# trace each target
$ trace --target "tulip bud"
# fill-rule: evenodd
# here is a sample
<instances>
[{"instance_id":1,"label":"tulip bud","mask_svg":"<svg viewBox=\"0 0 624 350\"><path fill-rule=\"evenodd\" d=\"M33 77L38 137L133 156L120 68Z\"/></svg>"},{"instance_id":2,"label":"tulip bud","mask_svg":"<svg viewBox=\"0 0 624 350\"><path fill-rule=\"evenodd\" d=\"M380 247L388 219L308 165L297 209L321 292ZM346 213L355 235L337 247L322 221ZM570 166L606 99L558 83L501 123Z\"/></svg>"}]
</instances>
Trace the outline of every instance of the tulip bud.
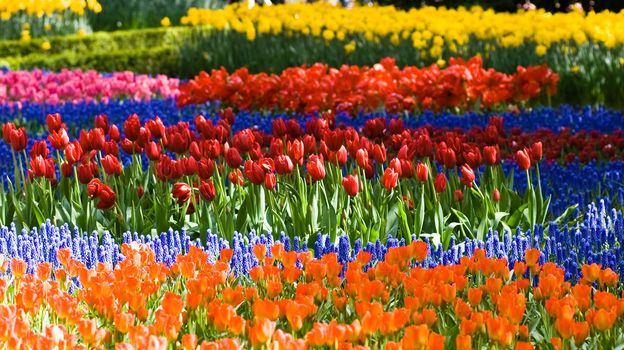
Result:
<instances>
[{"instance_id":1,"label":"tulip bud","mask_svg":"<svg viewBox=\"0 0 624 350\"><path fill-rule=\"evenodd\" d=\"M227 150L225 154L225 160L229 167L234 168L239 168L243 162L242 158L240 154L237 149L232 147Z\"/></svg>"},{"instance_id":2,"label":"tulip bud","mask_svg":"<svg viewBox=\"0 0 624 350\"><path fill-rule=\"evenodd\" d=\"M463 194L462 190L458 189L454 191L454 197L457 202L462 202L464 198L464 194Z\"/></svg>"},{"instance_id":3,"label":"tulip bud","mask_svg":"<svg viewBox=\"0 0 624 350\"><path fill-rule=\"evenodd\" d=\"M419 181L425 183L423 182L427 182L428 178L428 168L426 164L422 163L418 163L416 167L416 174Z\"/></svg>"},{"instance_id":4,"label":"tulip bud","mask_svg":"<svg viewBox=\"0 0 624 350\"><path fill-rule=\"evenodd\" d=\"M492 200L497 203L500 201L500 192L499 190L495 188L492 193Z\"/></svg>"},{"instance_id":5,"label":"tulip bud","mask_svg":"<svg viewBox=\"0 0 624 350\"><path fill-rule=\"evenodd\" d=\"M493 146L485 146L483 151L486 164L492 166L498 164L498 152L497 147Z\"/></svg>"},{"instance_id":6,"label":"tulip bud","mask_svg":"<svg viewBox=\"0 0 624 350\"><path fill-rule=\"evenodd\" d=\"M437 174L434 184L434 186L437 193L441 193L445 190L447 182L447 179L444 173L443 174L442 172Z\"/></svg>"},{"instance_id":7,"label":"tulip bud","mask_svg":"<svg viewBox=\"0 0 624 350\"><path fill-rule=\"evenodd\" d=\"M531 160L533 163L537 163L541 161L543 155L542 144L542 143L543 142L539 141L535 143L531 146L530 153Z\"/></svg>"},{"instance_id":8,"label":"tulip bud","mask_svg":"<svg viewBox=\"0 0 624 350\"><path fill-rule=\"evenodd\" d=\"M142 186L138 186L137 189L136 193L137 193L138 198L142 198L144 194L144 188Z\"/></svg>"},{"instance_id":9,"label":"tulip bud","mask_svg":"<svg viewBox=\"0 0 624 350\"><path fill-rule=\"evenodd\" d=\"M276 186L276 177L274 173L268 173L266 174L265 175L264 184L267 189L269 190L273 190Z\"/></svg>"},{"instance_id":10,"label":"tulip bud","mask_svg":"<svg viewBox=\"0 0 624 350\"><path fill-rule=\"evenodd\" d=\"M202 181L199 187L200 194L202 198L208 202L211 202L216 196L216 192L214 184L211 179L207 181Z\"/></svg>"},{"instance_id":11,"label":"tulip bud","mask_svg":"<svg viewBox=\"0 0 624 350\"><path fill-rule=\"evenodd\" d=\"M518 150L516 153L516 161L521 170L527 171L531 166L531 160L529 155L526 149L522 149L524 150Z\"/></svg>"}]
</instances>

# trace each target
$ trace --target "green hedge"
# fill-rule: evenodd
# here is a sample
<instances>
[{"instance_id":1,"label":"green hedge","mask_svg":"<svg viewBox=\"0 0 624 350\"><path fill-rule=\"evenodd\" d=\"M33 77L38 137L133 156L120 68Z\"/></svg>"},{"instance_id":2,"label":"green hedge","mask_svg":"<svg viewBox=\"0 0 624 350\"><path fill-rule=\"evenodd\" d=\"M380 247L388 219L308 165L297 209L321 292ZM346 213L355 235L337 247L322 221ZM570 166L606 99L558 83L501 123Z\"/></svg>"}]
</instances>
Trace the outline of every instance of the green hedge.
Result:
<instances>
[{"instance_id":1,"label":"green hedge","mask_svg":"<svg viewBox=\"0 0 624 350\"><path fill-rule=\"evenodd\" d=\"M91 52L64 52L56 55L34 54L19 58L11 58L4 60L10 68L28 70L38 68L44 68L49 70L58 71L64 68L72 68L93 69L104 72L109 72L129 70L139 73L154 74L166 74L170 76L177 76L178 68L178 49L174 46L158 46L153 48L146 48L115 50L103 50Z\"/></svg>"},{"instance_id":2,"label":"green hedge","mask_svg":"<svg viewBox=\"0 0 624 350\"><path fill-rule=\"evenodd\" d=\"M45 39L33 39L29 41L10 40L4 41L0 41L0 60L18 56L41 55L53 55L62 53L66 51L79 52L110 51L114 51L131 50L139 48L148 48L159 47L165 45L172 45L185 39L183 37L191 32L191 28L187 27L175 27L173 28L159 28L128 31L106 32L98 32L90 35L82 36L75 35L50 37ZM50 49L45 52L42 48L42 44L46 41L50 42Z\"/></svg>"}]
</instances>

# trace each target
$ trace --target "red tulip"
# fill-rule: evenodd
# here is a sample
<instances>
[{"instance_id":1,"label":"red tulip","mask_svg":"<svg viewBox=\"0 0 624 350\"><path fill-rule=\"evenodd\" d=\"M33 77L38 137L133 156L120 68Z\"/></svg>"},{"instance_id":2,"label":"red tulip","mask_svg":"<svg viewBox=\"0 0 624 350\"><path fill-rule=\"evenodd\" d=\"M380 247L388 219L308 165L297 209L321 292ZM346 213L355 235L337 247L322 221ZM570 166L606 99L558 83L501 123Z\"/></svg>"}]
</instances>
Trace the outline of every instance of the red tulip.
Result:
<instances>
[{"instance_id":1,"label":"red tulip","mask_svg":"<svg viewBox=\"0 0 624 350\"><path fill-rule=\"evenodd\" d=\"M185 176L192 176L196 174L198 169L197 165L197 161L192 157L185 157L178 160L181 163L183 172Z\"/></svg>"},{"instance_id":2,"label":"red tulip","mask_svg":"<svg viewBox=\"0 0 624 350\"><path fill-rule=\"evenodd\" d=\"M126 138L132 141L136 141L139 137L141 125L140 120L137 114L131 114L126 120L123 125L124 131Z\"/></svg>"},{"instance_id":3,"label":"red tulip","mask_svg":"<svg viewBox=\"0 0 624 350\"><path fill-rule=\"evenodd\" d=\"M451 149L450 148L446 148L441 150L438 152L438 161L443 164L445 168L450 169L454 168L456 165L457 159L456 161L456 156L455 152Z\"/></svg>"},{"instance_id":4,"label":"red tulip","mask_svg":"<svg viewBox=\"0 0 624 350\"><path fill-rule=\"evenodd\" d=\"M203 158L203 156L198 143L196 141L192 141L189 148L189 153L195 160L199 160Z\"/></svg>"},{"instance_id":5,"label":"red tulip","mask_svg":"<svg viewBox=\"0 0 624 350\"><path fill-rule=\"evenodd\" d=\"M322 180L325 176L325 169L323 161L323 158L317 155L311 155L308 160L307 167L307 171L313 181L317 181Z\"/></svg>"},{"instance_id":6,"label":"red tulip","mask_svg":"<svg viewBox=\"0 0 624 350\"><path fill-rule=\"evenodd\" d=\"M150 131L152 136L159 139L163 137L165 134L165 127L161 119L157 116L153 119L149 119L145 124L145 127Z\"/></svg>"},{"instance_id":7,"label":"red tulip","mask_svg":"<svg viewBox=\"0 0 624 350\"><path fill-rule=\"evenodd\" d=\"M61 173L63 177L70 178L72 175L73 177L73 166L70 164L66 162L65 162L61 164Z\"/></svg>"},{"instance_id":8,"label":"red tulip","mask_svg":"<svg viewBox=\"0 0 624 350\"><path fill-rule=\"evenodd\" d=\"M397 186L398 185L398 181L399 175L393 168L387 167L381 179L383 185L387 190L391 190Z\"/></svg>"},{"instance_id":9,"label":"red tulip","mask_svg":"<svg viewBox=\"0 0 624 350\"><path fill-rule=\"evenodd\" d=\"M98 195L101 187L103 184L99 179L95 178L95 179L90 180L87 185L87 193L90 198L92 198Z\"/></svg>"},{"instance_id":10,"label":"red tulip","mask_svg":"<svg viewBox=\"0 0 624 350\"><path fill-rule=\"evenodd\" d=\"M241 165L243 161L241 156L237 149L232 147L226 150L225 157L226 162L230 168L239 168Z\"/></svg>"},{"instance_id":11,"label":"red tulip","mask_svg":"<svg viewBox=\"0 0 624 350\"><path fill-rule=\"evenodd\" d=\"M73 142L68 144L65 148L65 157L69 164L73 164L80 160L81 159L83 154L83 150L78 141L79 140L74 140Z\"/></svg>"},{"instance_id":12,"label":"red tulip","mask_svg":"<svg viewBox=\"0 0 624 350\"><path fill-rule=\"evenodd\" d=\"M356 162L360 168L366 168L369 161L368 153L366 149L360 148L356 153Z\"/></svg>"},{"instance_id":13,"label":"red tulip","mask_svg":"<svg viewBox=\"0 0 624 350\"><path fill-rule=\"evenodd\" d=\"M461 169L462 179L461 177L461 182L467 186L472 188L475 178L476 178L474 173L472 169L468 164L463 164L460 169Z\"/></svg>"},{"instance_id":14,"label":"red tulip","mask_svg":"<svg viewBox=\"0 0 624 350\"><path fill-rule=\"evenodd\" d=\"M272 133L274 137L281 138L286 135L287 131L286 123L285 123L284 119L279 118L272 120Z\"/></svg>"},{"instance_id":15,"label":"red tulip","mask_svg":"<svg viewBox=\"0 0 624 350\"><path fill-rule=\"evenodd\" d=\"M276 187L276 177L274 173L269 173L265 174L264 184L267 189L272 190Z\"/></svg>"},{"instance_id":16,"label":"red tulip","mask_svg":"<svg viewBox=\"0 0 624 350\"><path fill-rule=\"evenodd\" d=\"M16 130L16 125L10 122L6 122L8 123L3 124L2 129L3 138L5 142L5 143L9 144L11 143L10 138L13 131Z\"/></svg>"},{"instance_id":17,"label":"red tulip","mask_svg":"<svg viewBox=\"0 0 624 350\"><path fill-rule=\"evenodd\" d=\"M138 198L142 198L144 194L144 188L142 186L138 186L136 191Z\"/></svg>"},{"instance_id":18,"label":"red tulip","mask_svg":"<svg viewBox=\"0 0 624 350\"><path fill-rule=\"evenodd\" d=\"M114 206L116 199L116 193L107 185L103 184L101 187L97 196L99 200L97 204L96 203L96 208L103 210L109 209Z\"/></svg>"},{"instance_id":19,"label":"red tulip","mask_svg":"<svg viewBox=\"0 0 624 350\"><path fill-rule=\"evenodd\" d=\"M147 158L152 161L156 161L160 158L161 152L161 148L159 144L155 142L151 141L145 145L145 150Z\"/></svg>"},{"instance_id":20,"label":"red tulip","mask_svg":"<svg viewBox=\"0 0 624 350\"><path fill-rule=\"evenodd\" d=\"M80 183L85 184L89 183L92 179L98 175L98 168L96 164L92 162L84 163L78 165L76 170L77 172L78 179Z\"/></svg>"},{"instance_id":21,"label":"red tulip","mask_svg":"<svg viewBox=\"0 0 624 350\"><path fill-rule=\"evenodd\" d=\"M143 152L143 148L136 143L126 138L121 142L121 147L124 152L128 154L139 154Z\"/></svg>"},{"instance_id":22,"label":"red tulip","mask_svg":"<svg viewBox=\"0 0 624 350\"><path fill-rule=\"evenodd\" d=\"M458 189L454 191L454 197L457 202L462 202L464 198L464 193L459 189Z\"/></svg>"},{"instance_id":23,"label":"red tulip","mask_svg":"<svg viewBox=\"0 0 624 350\"><path fill-rule=\"evenodd\" d=\"M108 155L103 158L101 162L105 172L108 175L114 176L118 176L122 174L123 170L122 166L120 162L117 157L110 155Z\"/></svg>"},{"instance_id":24,"label":"red tulip","mask_svg":"<svg viewBox=\"0 0 624 350\"><path fill-rule=\"evenodd\" d=\"M118 144L114 141L110 140L112 141L108 141L104 144L103 151L104 155L112 155L116 157L120 156L119 155L119 148Z\"/></svg>"},{"instance_id":25,"label":"red tulip","mask_svg":"<svg viewBox=\"0 0 624 350\"><path fill-rule=\"evenodd\" d=\"M51 132L48 136L48 140L49 140L53 148L56 150L64 149L67 144L69 144L69 137L66 130L62 128L57 131L55 131Z\"/></svg>"},{"instance_id":26,"label":"red tulip","mask_svg":"<svg viewBox=\"0 0 624 350\"><path fill-rule=\"evenodd\" d=\"M94 123L96 128L99 128L103 130L106 135L109 131L109 123L108 116L106 115L96 115L94 119Z\"/></svg>"},{"instance_id":27,"label":"red tulip","mask_svg":"<svg viewBox=\"0 0 624 350\"><path fill-rule=\"evenodd\" d=\"M427 182L428 178L428 168L426 164L424 163L418 163L416 167L416 173L418 180L424 183L425 182Z\"/></svg>"},{"instance_id":28,"label":"red tulip","mask_svg":"<svg viewBox=\"0 0 624 350\"><path fill-rule=\"evenodd\" d=\"M63 127L62 118L60 114L56 113L54 114L48 114L46 117L46 122L47 128L50 133L59 131Z\"/></svg>"},{"instance_id":29,"label":"red tulip","mask_svg":"<svg viewBox=\"0 0 624 350\"><path fill-rule=\"evenodd\" d=\"M116 142L119 142L121 139L120 131L116 125L112 125L109 130L109 135L110 139Z\"/></svg>"},{"instance_id":30,"label":"red tulip","mask_svg":"<svg viewBox=\"0 0 624 350\"><path fill-rule=\"evenodd\" d=\"M359 185L357 176L351 175L347 175L349 176L343 177L342 182L343 187L348 195L352 197L356 196L359 191Z\"/></svg>"},{"instance_id":31,"label":"red tulip","mask_svg":"<svg viewBox=\"0 0 624 350\"><path fill-rule=\"evenodd\" d=\"M35 141L30 151L30 157L32 158L38 155L43 157L44 159L48 157L49 153L49 151L46 142L43 140L37 140L39 141Z\"/></svg>"},{"instance_id":32,"label":"red tulip","mask_svg":"<svg viewBox=\"0 0 624 350\"><path fill-rule=\"evenodd\" d=\"M244 184L244 178L242 173L240 169L236 169L234 170L228 174L228 178L230 182L236 185L243 186Z\"/></svg>"},{"instance_id":33,"label":"red tulip","mask_svg":"<svg viewBox=\"0 0 624 350\"><path fill-rule=\"evenodd\" d=\"M399 176L401 176L403 168L401 160L398 158L394 158L389 162L389 166L388 167L393 169L394 171L398 173Z\"/></svg>"},{"instance_id":34,"label":"red tulip","mask_svg":"<svg viewBox=\"0 0 624 350\"><path fill-rule=\"evenodd\" d=\"M293 163L288 155L278 155L275 160L275 168L278 174L283 175L292 173L294 167Z\"/></svg>"},{"instance_id":35,"label":"red tulip","mask_svg":"<svg viewBox=\"0 0 624 350\"><path fill-rule=\"evenodd\" d=\"M172 191L172 195L175 200L176 198L178 205L182 205L190 200L192 192L192 188L187 184L182 182L178 182L174 184Z\"/></svg>"},{"instance_id":36,"label":"red tulip","mask_svg":"<svg viewBox=\"0 0 624 350\"><path fill-rule=\"evenodd\" d=\"M485 146L483 151L486 164L492 166L498 164L499 161L498 156L498 150L496 146Z\"/></svg>"},{"instance_id":37,"label":"red tulip","mask_svg":"<svg viewBox=\"0 0 624 350\"><path fill-rule=\"evenodd\" d=\"M445 190L447 182L447 179L444 173L440 172L436 177L434 184L434 187L437 193L441 193Z\"/></svg>"},{"instance_id":38,"label":"red tulip","mask_svg":"<svg viewBox=\"0 0 624 350\"><path fill-rule=\"evenodd\" d=\"M213 160L208 158L208 159L205 158L203 159L197 163L197 172L200 178L204 180L206 180L210 178L214 172L214 162Z\"/></svg>"},{"instance_id":39,"label":"red tulip","mask_svg":"<svg viewBox=\"0 0 624 350\"><path fill-rule=\"evenodd\" d=\"M30 159L30 169L36 178L37 177L42 177L46 176L47 172L47 164L44 158L40 155L37 155Z\"/></svg>"},{"instance_id":40,"label":"red tulip","mask_svg":"<svg viewBox=\"0 0 624 350\"><path fill-rule=\"evenodd\" d=\"M518 150L516 153L516 161L520 168L521 169L527 171L531 166L531 160L529 155L526 149L522 149L524 150Z\"/></svg>"},{"instance_id":41,"label":"red tulip","mask_svg":"<svg viewBox=\"0 0 624 350\"><path fill-rule=\"evenodd\" d=\"M140 129L139 136L136 142L139 146L144 147L147 143L151 141L151 133L148 128L142 127Z\"/></svg>"},{"instance_id":42,"label":"red tulip","mask_svg":"<svg viewBox=\"0 0 624 350\"><path fill-rule=\"evenodd\" d=\"M336 152L336 158L338 162L339 165L344 166L347 162L348 158L348 154L347 150L344 146L340 146L342 147Z\"/></svg>"},{"instance_id":43,"label":"red tulip","mask_svg":"<svg viewBox=\"0 0 624 350\"><path fill-rule=\"evenodd\" d=\"M538 163L541 161L543 154L542 146L542 142L538 141L531 146L530 153L531 161L534 163Z\"/></svg>"},{"instance_id":44,"label":"red tulip","mask_svg":"<svg viewBox=\"0 0 624 350\"><path fill-rule=\"evenodd\" d=\"M386 160L386 149L384 145L375 144L373 148L373 159L379 164L383 164Z\"/></svg>"},{"instance_id":45,"label":"red tulip","mask_svg":"<svg viewBox=\"0 0 624 350\"><path fill-rule=\"evenodd\" d=\"M495 188L492 192L492 200L497 203L498 202L500 201L500 197L501 195L499 190Z\"/></svg>"},{"instance_id":46,"label":"red tulip","mask_svg":"<svg viewBox=\"0 0 624 350\"><path fill-rule=\"evenodd\" d=\"M28 143L28 136L25 129L22 126L21 128L13 130L12 131L10 135L10 144L14 152L20 152L26 148Z\"/></svg>"},{"instance_id":47,"label":"red tulip","mask_svg":"<svg viewBox=\"0 0 624 350\"><path fill-rule=\"evenodd\" d=\"M88 136L91 149L96 150L101 150L106 142L104 132L101 128L96 128L89 131Z\"/></svg>"},{"instance_id":48,"label":"red tulip","mask_svg":"<svg viewBox=\"0 0 624 350\"><path fill-rule=\"evenodd\" d=\"M287 147L288 154L292 160L294 162L300 165L300 166L303 165L304 145L302 142L297 139L292 142L289 141Z\"/></svg>"},{"instance_id":49,"label":"red tulip","mask_svg":"<svg viewBox=\"0 0 624 350\"><path fill-rule=\"evenodd\" d=\"M250 180L250 182L256 185L260 185L264 182L264 178L265 172L261 165L259 163L249 160L247 160L244 165L244 174L246 178Z\"/></svg>"},{"instance_id":50,"label":"red tulip","mask_svg":"<svg viewBox=\"0 0 624 350\"><path fill-rule=\"evenodd\" d=\"M199 191L202 198L208 202L211 202L216 196L216 192L215 187L213 182L210 179L206 181L201 181L199 188Z\"/></svg>"}]
</instances>

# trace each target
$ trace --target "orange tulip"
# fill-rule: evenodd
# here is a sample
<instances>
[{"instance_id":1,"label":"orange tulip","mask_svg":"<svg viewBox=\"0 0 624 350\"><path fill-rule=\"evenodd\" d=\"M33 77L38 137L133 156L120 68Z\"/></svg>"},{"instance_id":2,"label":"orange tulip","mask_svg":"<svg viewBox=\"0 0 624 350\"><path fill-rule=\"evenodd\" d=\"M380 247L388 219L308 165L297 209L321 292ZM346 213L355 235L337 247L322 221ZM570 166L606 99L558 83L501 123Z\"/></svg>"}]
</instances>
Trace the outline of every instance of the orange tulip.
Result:
<instances>
[{"instance_id":1,"label":"orange tulip","mask_svg":"<svg viewBox=\"0 0 624 350\"><path fill-rule=\"evenodd\" d=\"M472 344L472 339L470 335L458 335L456 338L456 346L457 350L471 350L473 349Z\"/></svg>"},{"instance_id":2,"label":"orange tulip","mask_svg":"<svg viewBox=\"0 0 624 350\"><path fill-rule=\"evenodd\" d=\"M532 249L527 249L525 253L525 260L528 267L532 268L536 266L537 266L541 253L539 249L535 248L530 248Z\"/></svg>"}]
</instances>

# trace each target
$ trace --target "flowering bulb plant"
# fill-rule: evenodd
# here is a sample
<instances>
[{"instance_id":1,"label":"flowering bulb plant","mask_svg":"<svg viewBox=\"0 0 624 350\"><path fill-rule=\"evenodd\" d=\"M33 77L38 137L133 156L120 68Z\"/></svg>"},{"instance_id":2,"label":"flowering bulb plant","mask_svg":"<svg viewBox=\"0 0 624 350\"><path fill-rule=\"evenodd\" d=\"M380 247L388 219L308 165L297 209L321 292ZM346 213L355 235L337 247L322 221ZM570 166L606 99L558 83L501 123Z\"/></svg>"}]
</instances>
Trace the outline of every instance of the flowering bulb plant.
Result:
<instances>
[{"instance_id":1,"label":"flowering bulb plant","mask_svg":"<svg viewBox=\"0 0 624 350\"><path fill-rule=\"evenodd\" d=\"M487 347L530 349L547 347L564 349L574 345L578 348L611 348L621 344L623 300L617 295L618 274L597 264L582 265L582 280L574 284L564 281L565 270L552 263L543 263L540 250L530 249L510 268L506 259L487 258L485 251L477 249L472 256L464 256L459 263L428 268L422 264L429 254L428 245L421 241L414 241L407 246L390 248L382 261L370 265L371 253L362 252L351 262L342 265L334 252L315 260L309 252L285 251L283 244L252 246L253 254L258 263L246 276L235 278L229 266L233 250L223 249L215 257L193 246L185 255L179 255L170 267L156 261L154 252L145 245L123 244L121 250L125 258L114 267L103 264L91 269L73 257L70 249L57 250L55 264L41 263L29 274L25 261L18 259L2 262L1 269L12 273L12 279L1 278L2 300L0 304L0 340L10 346L71 348L78 344L90 347L115 347L119 349L165 349L169 346L185 349L304 348L469 349Z\"/></svg>"},{"instance_id":2,"label":"flowering bulb plant","mask_svg":"<svg viewBox=\"0 0 624 350\"><path fill-rule=\"evenodd\" d=\"M123 124L123 133L104 116L95 117L95 129L81 130L77 139L71 140L59 114L47 117L48 138L35 142L26 154L28 133L10 122L3 126L3 139L11 145L15 165L14 182L9 182L9 191L2 193L2 220L29 227L41 225L48 218L56 222L72 222L86 229L110 229L118 235L127 230L163 232L170 228L184 228L202 234L211 228L231 240L235 231L284 232L292 238L313 239L318 232L329 233L334 240L338 234L349 233L352 242L360 237L365 243L379 239L383 242L391 235L405 238L430 236L448 246L451 236L483 239L490 228L505 231L517 226L527 228L546 223L549 201L542 193L538 165L543 156L542 143L536 139L507 143L500 118L494 118L488 128L469 134L403 128L401 119L393 119L389 125L383 118L368 121L359 134L354 128L332 128L332 114L309 120L305 130L295 121L274 120L272 136L248 128L232 134L233 112L224 109L217 124L198 115L193 125L182 122L167 127L159 117L142 123L137 115L130 115ZM513 188L514 175L502 172L501 160L514 160L526 175L529 186L523 194ZM130 159L124 165L123 154Z\"/></svg>"},{"instance_id":3,"label":"flowering bulb plant","mask_svg":"<svg viewBox=\"0 0 624 350\"><path fill-rule=\"evenodd\" d=\"M437 110L453 108L466 109L480 107L490 108L510 103L523 103L544 93L550 96L556 92L558 75L545 66L520 67L514 74L510 75L483 68L482 58L476 56L467 61L451 58L449 67L442 69L435 65L424 68L409 66L399 69L392 58L385 58L372 67L342 66L337 69L318 63L308 67L288 68L279 75L262 73L252 74L245 68L238 69L230 75L225 69L213 70L210 74L203 72L180 87L179 105L217 100L237 108L270 110L275 109L311 112L331 110L345 110L353 113L376 110L381 107L390 112L412 111L416 109L432 109Z\"/></svg>"}]
</instances>

